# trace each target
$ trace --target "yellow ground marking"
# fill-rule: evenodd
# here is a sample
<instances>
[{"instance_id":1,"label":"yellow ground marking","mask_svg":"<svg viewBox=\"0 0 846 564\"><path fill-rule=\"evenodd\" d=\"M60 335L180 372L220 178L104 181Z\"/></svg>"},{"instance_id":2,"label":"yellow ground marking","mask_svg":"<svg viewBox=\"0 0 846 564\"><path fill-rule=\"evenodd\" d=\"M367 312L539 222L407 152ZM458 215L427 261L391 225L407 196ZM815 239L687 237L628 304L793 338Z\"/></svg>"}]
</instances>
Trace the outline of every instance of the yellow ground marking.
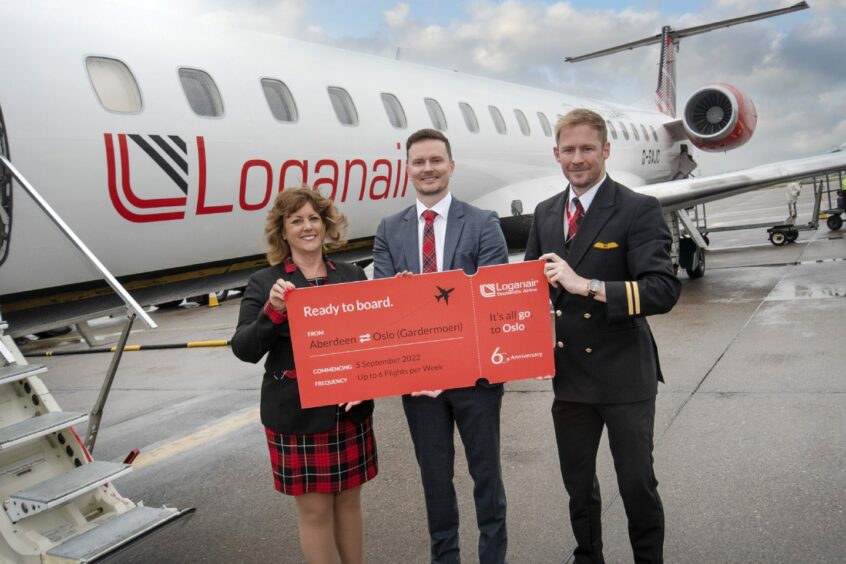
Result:
<instances>
[{"instance_id":1,"label":"yellow ground marking","mask_svg":"<svg viewBox=\"0 0 846 564\"><path fill-rule=\"evenodd\" d=\"M209 443L223 436L259 421L259 408L256 407L223 419L202 428L190 434L142 452L132 464L132 468L136 470L153 465L198 447Z\"/></svg>"}]
</instances>

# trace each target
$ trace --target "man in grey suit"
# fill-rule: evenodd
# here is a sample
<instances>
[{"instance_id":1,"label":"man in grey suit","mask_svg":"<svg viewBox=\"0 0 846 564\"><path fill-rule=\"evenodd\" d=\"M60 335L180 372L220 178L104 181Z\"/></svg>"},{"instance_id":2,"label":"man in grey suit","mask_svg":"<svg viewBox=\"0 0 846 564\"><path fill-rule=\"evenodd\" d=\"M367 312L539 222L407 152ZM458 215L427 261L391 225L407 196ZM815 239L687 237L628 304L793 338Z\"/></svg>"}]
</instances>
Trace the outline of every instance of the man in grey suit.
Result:
<instances>
[{"instance_id":1,"label":"man in grey suit","mask_svg":"<svg viewBox=\"0 0 846 564\"><path fill-rule=\"evenodd\" d=\"M474 485L474 495L479 536L479 560L485 564L502 564L505 560L507 542L506 527L506 501L500 465L500 411L503 393L503 384L492 385L480 380L474 387L445 390L423 391L403 396L403 405L421 474L431 543L431 562L441 564L460 563L458 506L453 482L454 468L454 428L458 426ZM406 142L407 170L417 193L417 204L381 221L374 242L374 272L376 278L461 269L471 275L481 266L508 263L506 243L495 212L480 210L451 196L448 183L455 167L448 139L438 130L424 129L413 133Z\"/></svg>"}]
</instances>

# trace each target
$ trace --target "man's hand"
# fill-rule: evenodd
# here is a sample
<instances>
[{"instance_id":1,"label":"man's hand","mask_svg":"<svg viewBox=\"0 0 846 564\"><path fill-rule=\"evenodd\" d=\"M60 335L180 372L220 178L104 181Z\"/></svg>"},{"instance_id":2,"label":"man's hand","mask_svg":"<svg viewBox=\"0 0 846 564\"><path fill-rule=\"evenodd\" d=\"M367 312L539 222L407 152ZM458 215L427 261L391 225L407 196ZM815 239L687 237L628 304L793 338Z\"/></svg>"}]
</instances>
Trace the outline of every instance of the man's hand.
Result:
<instances>
[{"instance_id":1,"label":"man's hand","mask_svg":"<svg viewBox=\"0 0 846 564\"><path fill-rule=\"evenodd\" d=\"M547 262L544 266L544 272L550 284L554 287L558 287L559 283L569 294L587 295L587 286L588 280L576 274L566 261L554 253L548 253L541 256L539 260L546 260Z\"/></svg>"},{"instance_id":2,"label":"man's hand","mask_svg":"<svg viewBox=\"0 0 846 564\"><path fill-rule=\"evenodd\" d=\"M406 270L405 270L401 272L400 272L395 275L395 277L399 278L400 277L406 277L414 275L410 272Z\"/></svg>"},{"instance_id":3,"label":"man's hand","mask_svg":"<svg viewBox=\"0 0 846 564\"><path fill-rule=\"evenodd\" d=\"M270 303L272 308L280 312L286 312L286 306L285 299L288 293L295 288L294 284L288 281L282 279L278 279L271 288L269 298Z\"/></svg>"},{"instance_id":4,"label":"man's hand","mask_svg":"<svg viewBox=\"0 0 846 564\"><path fill-rule=\"evenodd\" d=\"M345 412L349 412L352 408L362 403L361 399L360 401L355 401L343 403L338 403L339 407L343 407Z\"/></svg>"},{"instance_id":5,"label":"man's hand","mask_svg":"<svg viewBox=\"0 0 846 564\"><path fill-rule=\"evenodd\" d=\"M412 392L410 395L413 397L419 397L423 396L433 398L437 398L444 390L420 390L422 391Z\"/></svg>"}]
</instances>

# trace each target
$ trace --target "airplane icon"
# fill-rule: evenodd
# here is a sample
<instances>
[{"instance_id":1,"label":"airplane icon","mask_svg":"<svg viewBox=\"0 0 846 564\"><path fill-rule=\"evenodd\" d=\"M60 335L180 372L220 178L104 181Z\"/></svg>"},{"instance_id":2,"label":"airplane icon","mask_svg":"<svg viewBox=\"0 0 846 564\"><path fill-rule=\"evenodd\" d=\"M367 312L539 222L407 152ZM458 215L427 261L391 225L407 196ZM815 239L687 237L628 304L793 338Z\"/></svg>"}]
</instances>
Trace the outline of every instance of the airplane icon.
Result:
<instances>
[{"instance_id":1,"label":"airplane icon","mask_svg":"<svg viewBox=\"0 0 846 564\"><path fill-rule=\"evenodd\" d=\"M439 293L434 296L439 303L442 298L448 306L449 295L454 291L454 288L447 289L437 286Z\"/></svg>"}]
</instances>

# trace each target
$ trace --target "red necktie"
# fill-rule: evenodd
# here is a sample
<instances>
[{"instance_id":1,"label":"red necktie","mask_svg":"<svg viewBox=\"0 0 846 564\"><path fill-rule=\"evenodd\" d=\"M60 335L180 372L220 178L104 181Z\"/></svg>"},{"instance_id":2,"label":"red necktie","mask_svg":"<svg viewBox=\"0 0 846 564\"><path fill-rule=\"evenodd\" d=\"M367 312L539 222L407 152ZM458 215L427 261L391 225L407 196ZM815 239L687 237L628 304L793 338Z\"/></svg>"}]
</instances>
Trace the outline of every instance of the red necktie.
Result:
<instances>
[{"instance_id":1,"label":"red necktie","mask_svg":"<svg viewBox=\"0 0 846 564\"><path fill-rule=\"evenodd\" d=\"M577 197L572 200L575 207L575 211L571 216L569 206L567 206L568 231L567 241L570 241L576 235L581 223L585 212L581 203Z\"/></svg>"},{"instance_id":2,"label":"red necktie","mask_svg":"<svg viewBox=\"0 0 846 564\"><path fill-rule=\"evenodd\" d=\"M422 213L425 223L423 233L422 256L422 267L421 272L426 273L437 272L437 263L435 238L433 222L438 213L431 210L427 210Z\"/></svg>"}]
</instances>

